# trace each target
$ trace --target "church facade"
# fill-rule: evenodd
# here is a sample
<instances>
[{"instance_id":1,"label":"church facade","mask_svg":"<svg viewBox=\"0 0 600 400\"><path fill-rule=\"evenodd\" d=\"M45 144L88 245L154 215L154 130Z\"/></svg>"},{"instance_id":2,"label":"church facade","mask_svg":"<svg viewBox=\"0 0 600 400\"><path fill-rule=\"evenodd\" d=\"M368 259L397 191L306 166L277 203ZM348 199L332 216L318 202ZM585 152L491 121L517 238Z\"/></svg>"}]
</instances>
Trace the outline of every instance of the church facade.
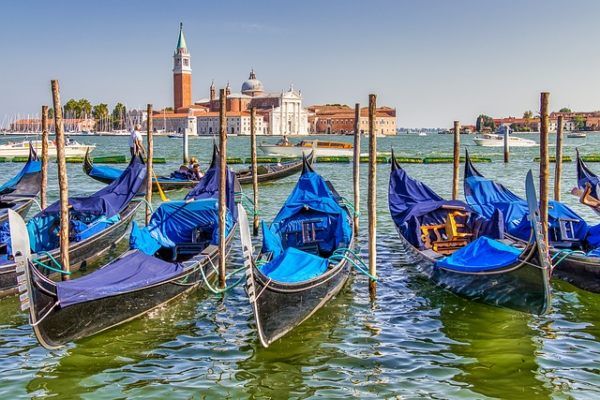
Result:
<instances>
[{"instance_id":1,"label":"church facade","mask_svg":"<svg viewBox=\"0 0 600 400\"><path fill-rule=\"evenodd\" d=\"M261 81L257 79L255 72L251 70L249 78L241 84L241 92L232 92L230 84L226 86L227 131L229 134L250 135L250 111L253 107L256 111L255 131L259 135L304 135L309 134L308 111L303 108L301 91L291 88L277 92L268 92ZM209 97L195 102L192 101L192 80L191 55L187 47L182 25L180 25L179 35L176 49L173 56L173 111L155 112L152 117L155 129L195 135L216 135L219 129L219 100L214 82L209 87Z\"/></svg>"}]
</instances>

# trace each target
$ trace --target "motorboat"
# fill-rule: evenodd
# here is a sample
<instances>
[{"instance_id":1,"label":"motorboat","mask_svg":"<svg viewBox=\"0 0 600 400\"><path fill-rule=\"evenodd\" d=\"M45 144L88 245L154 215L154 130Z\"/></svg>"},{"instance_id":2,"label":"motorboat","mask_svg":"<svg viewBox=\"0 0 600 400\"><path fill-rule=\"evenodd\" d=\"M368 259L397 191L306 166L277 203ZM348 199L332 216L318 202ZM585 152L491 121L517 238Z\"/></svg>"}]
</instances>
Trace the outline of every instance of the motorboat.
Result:
<instances>
[{"instance_id":1,"label":"motorboat","mask_svg":"<svg viewBox=\"0 0 600 400\"><path fill-rule=\"evenodd\" d=\"M476 145L484 147L504 147L504 135L488 133L479 135L475 136L473 139ZM520 137L509 136L509 147L534 147L540 145L533 140L529 139L520 138Z\"/></svg>"},{"instance_id":2,"label":"motorboat","mask_svg":"<svg viewBox=\"0 0 600 400\"><path fill-rule=\"evenodd\" d=\"M580 131L575 131L567 134L567 137L570 138L575 138L582 139L587 138L587 133Z\"/></svg>"},{"instance_id":3,"label":"motorboat","mask_svg":"<svg viewBox=\"0 0 600 400\"><path fill-rule=\"evenodd\" d=\"M0 145L0 157L26 157L29 155L30 143L34 150L39 154L41 154L42 146L42 140L35 140L29 141L25 140L18 142L10 142L6 144ZM66 139L65 144L65 157L83 157L89 149L90 153L97 146L93 145L81 144L74 140L70 139ZM48 141L48 155L52 158L56 158L56 145L54 141Z\"/></svg>"},{"instance_id":4,"label":"motorboat","mask_svg":"<svg viewBox=\"0 0 600 400\"><path fill-rule=\"evenodd\" d=\"M291 143L285 136L281 141L276 144L271 144L261 143L258 147L264 154L272 156L297 157L301 157L304 153L309 154L313 149L315 152L315 156L334 156L353 156L353 143L319 140L304 140L296 144Z\"/></svg>"}]
</instances>

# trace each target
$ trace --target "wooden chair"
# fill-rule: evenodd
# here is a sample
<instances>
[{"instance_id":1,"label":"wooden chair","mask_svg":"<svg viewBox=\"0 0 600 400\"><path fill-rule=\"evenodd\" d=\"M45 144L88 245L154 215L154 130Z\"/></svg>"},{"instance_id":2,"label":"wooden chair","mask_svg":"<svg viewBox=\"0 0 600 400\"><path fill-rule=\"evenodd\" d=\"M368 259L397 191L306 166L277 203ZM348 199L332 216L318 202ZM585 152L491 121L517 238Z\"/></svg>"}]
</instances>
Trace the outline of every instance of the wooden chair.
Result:
<instances>
[{"instance_id":1,"label":"wooden chair","mask_svg":"<svg viewBox=\"0 0 600 400\"><path fill-rule=\"evenodd\" d=\"M430 248L437 253L445 255L451 254L458 249L467 245L473 235L471 233L459 232L460 228L464 228L464 224L461 224L456 221L456 217L467 217L469 213L461 211L462 207L455 207L454 210L448 213L444 224L429 225L421 226L421 237L425 248Z\"/></svg>"}]
</instances>

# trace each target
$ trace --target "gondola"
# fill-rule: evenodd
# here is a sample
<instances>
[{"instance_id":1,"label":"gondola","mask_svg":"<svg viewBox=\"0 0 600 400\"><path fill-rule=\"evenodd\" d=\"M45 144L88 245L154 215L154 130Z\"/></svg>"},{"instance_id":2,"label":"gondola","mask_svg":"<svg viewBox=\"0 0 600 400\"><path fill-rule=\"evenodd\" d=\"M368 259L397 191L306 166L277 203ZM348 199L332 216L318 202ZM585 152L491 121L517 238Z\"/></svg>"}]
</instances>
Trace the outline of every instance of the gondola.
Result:
<instances>
[{"instance_id":1,"label":"gondola","mask_svg":"<svg viewBox=\"0 0 600 400\"><path fill-rule=\"evenodd\" d=\"M258 182L260 183L272 181L284 178L292 175L302 170L302 160L294 160L285 162L262 165L258 165ZM99 166L94 165L90 155L86 154L83 164L83 169L86 174L96 180L105 183L110 183L120 175L123 171L118 168L103 165ZM199 181L166 176L154 177L153 191L158 191L158 186L165 192L175 190L193 188ZM251 168L245 168L235 172L238 179L239 183L243 185L252 183L252 172ZM313 160L313 151L308 157L311 164ZM159 186L155 183L158 181Z\"/></svg>"},{"instance_id":2,"label":"gondola","mask_svg":"<svg viewBox=\"0 0 600 400\"><path fill-rule=\"evenodd\" d=\"M153 212L149 225L141 229L134 223L130 239L130 250L115 260L88 275L67 281L53 282L40 273L31 263L23 220L12 212L10 222L11 236L17 238L13 243L13 253L18 264L21 308L29 310L30 323L40 344L47 349L57 348L69 342L96 334L140 316L176 298L215 276L218 266L219 252L218 164L214 162L203 178L184 200L166 202ZM228 248L234 234L238 213L235 202L235 191L239 189L234 173L228 169L227 180L227 228L226 239Z\"/></svg>"},{"instance_id":3,"label":"gondola","mask_svg":"<svg viewBox=\"0 0 600 400\"><path fill-rule=\"evenodd\" d=\"M133 199L143 187L146 177L146 167L140 157L134 157L120 178L90 196L69 198L70 220L70 270L76 271L94 261L115 247L125 237L129 224L141 202ZM59 241L60 203L57 201L31 218L27 224L27 233L36 264L44 269L43 273L50 275L50 279L56 279L59 275L52 260L60 258ZM6 223L0 227L0 298L17 292L17 282L16 265L11 256L10 243L11 236Z\"/></svg>"},{"instance_id":4,"label":"gondola","mask_svg":"<svg viewBox=\"0 0 600 400\"><path fill-rule=\"evenodd\" d=\"M600 293L600 225L589 226L584 219L563 203L555 201L549 201L549 209L548 213L550 253L554 262L553 276L566 281L584 290ZM465 165L464 192L467 203L476 211L487 218L497 209L502 210L506 237L523 242L527 241L531 234L531 230L528 218L529 211L527 202L502 185L484 177L473 165L467 152Z\"/></svg>"},{"instance_id":5,"label":"gondola","mask_svg":"<svg viewBox=\"0 0 600 400\"><path fill-rule=\"evenodd\" d=\"M537 222L539 218L537 206L530 216L534 230L533 242L521 248L514 247L514 243L502 241L502 224L498 224L501 212L488 219L479 215L463 201L446 201L421 182L408 176L393 157L389 186L389 208L404 248L412 255L417 264L432 282L458 295L472 300L534 314L544 314L550 306L550 261ZM536 204L532 176L529 172L527 180L528 198Z\"/></svg>"},{"instance_id":6,"label":"gondola","mask_svg":"<svg viewBox=\"0 0 600 400\"><path fill-rule=\"evenodd\" d=\"M590 170L581 157L578 149L576 149L577 159L577 186L582 192L580 196L580 202L591 207L596 213L600 215L600 196L599 192L600 178Z\"/></svg>"},{"instance_id":7,"label":"gondola","mask_svg":"<svg viewBox=\"0 0 600 400\"><path fill-rule=\"evenodd\" d=\"M353 256L354 240L351 214L342 199L331 185L312 169L308 159L304 158L302 172L297 184L270 226L262 222L263 243L259 255L253 259L248 222L244 213L240 218L241 236L247 276L246 288L254 313L258 337L262 345L266 347L295 328L323 306L342 289L350 274L350 260Z\"/></svg>"},{"instance_id":8,"label":"gondola","mask_svg":"<svg viewBox=\"0 0 600 400\"><path fill-rule=\"evenodd\" d=\"M0 224L6 222L8 218L7 210L10 209L18 213L24 218L27 214L40 190L41 182L41 162L30 143L29 152L29 157L25 165L16 175L0 187Z\"/></svg>"}]
</instances>

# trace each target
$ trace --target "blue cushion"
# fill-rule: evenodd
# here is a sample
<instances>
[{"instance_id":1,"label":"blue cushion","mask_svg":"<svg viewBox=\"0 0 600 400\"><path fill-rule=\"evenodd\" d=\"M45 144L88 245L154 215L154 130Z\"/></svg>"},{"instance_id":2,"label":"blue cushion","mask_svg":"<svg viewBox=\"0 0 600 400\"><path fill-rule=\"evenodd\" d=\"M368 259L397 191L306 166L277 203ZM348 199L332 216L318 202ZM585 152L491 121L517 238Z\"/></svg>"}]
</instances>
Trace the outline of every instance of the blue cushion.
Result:
<instances>
[{"instance_id":1,"label":"blue cushion","mask_svg":"<svg viewBox=\"0 0 600 400\"><path fill-rule=\"evenodd\" d=\"M496 240L483 236L472 242L466 246L458 250L451 255L436 262L435 266L451 270L465 272L477 272L493 270L505 267L515 262L521 254L521 250L505 244Z\"/></svg>"}]
</instances>

